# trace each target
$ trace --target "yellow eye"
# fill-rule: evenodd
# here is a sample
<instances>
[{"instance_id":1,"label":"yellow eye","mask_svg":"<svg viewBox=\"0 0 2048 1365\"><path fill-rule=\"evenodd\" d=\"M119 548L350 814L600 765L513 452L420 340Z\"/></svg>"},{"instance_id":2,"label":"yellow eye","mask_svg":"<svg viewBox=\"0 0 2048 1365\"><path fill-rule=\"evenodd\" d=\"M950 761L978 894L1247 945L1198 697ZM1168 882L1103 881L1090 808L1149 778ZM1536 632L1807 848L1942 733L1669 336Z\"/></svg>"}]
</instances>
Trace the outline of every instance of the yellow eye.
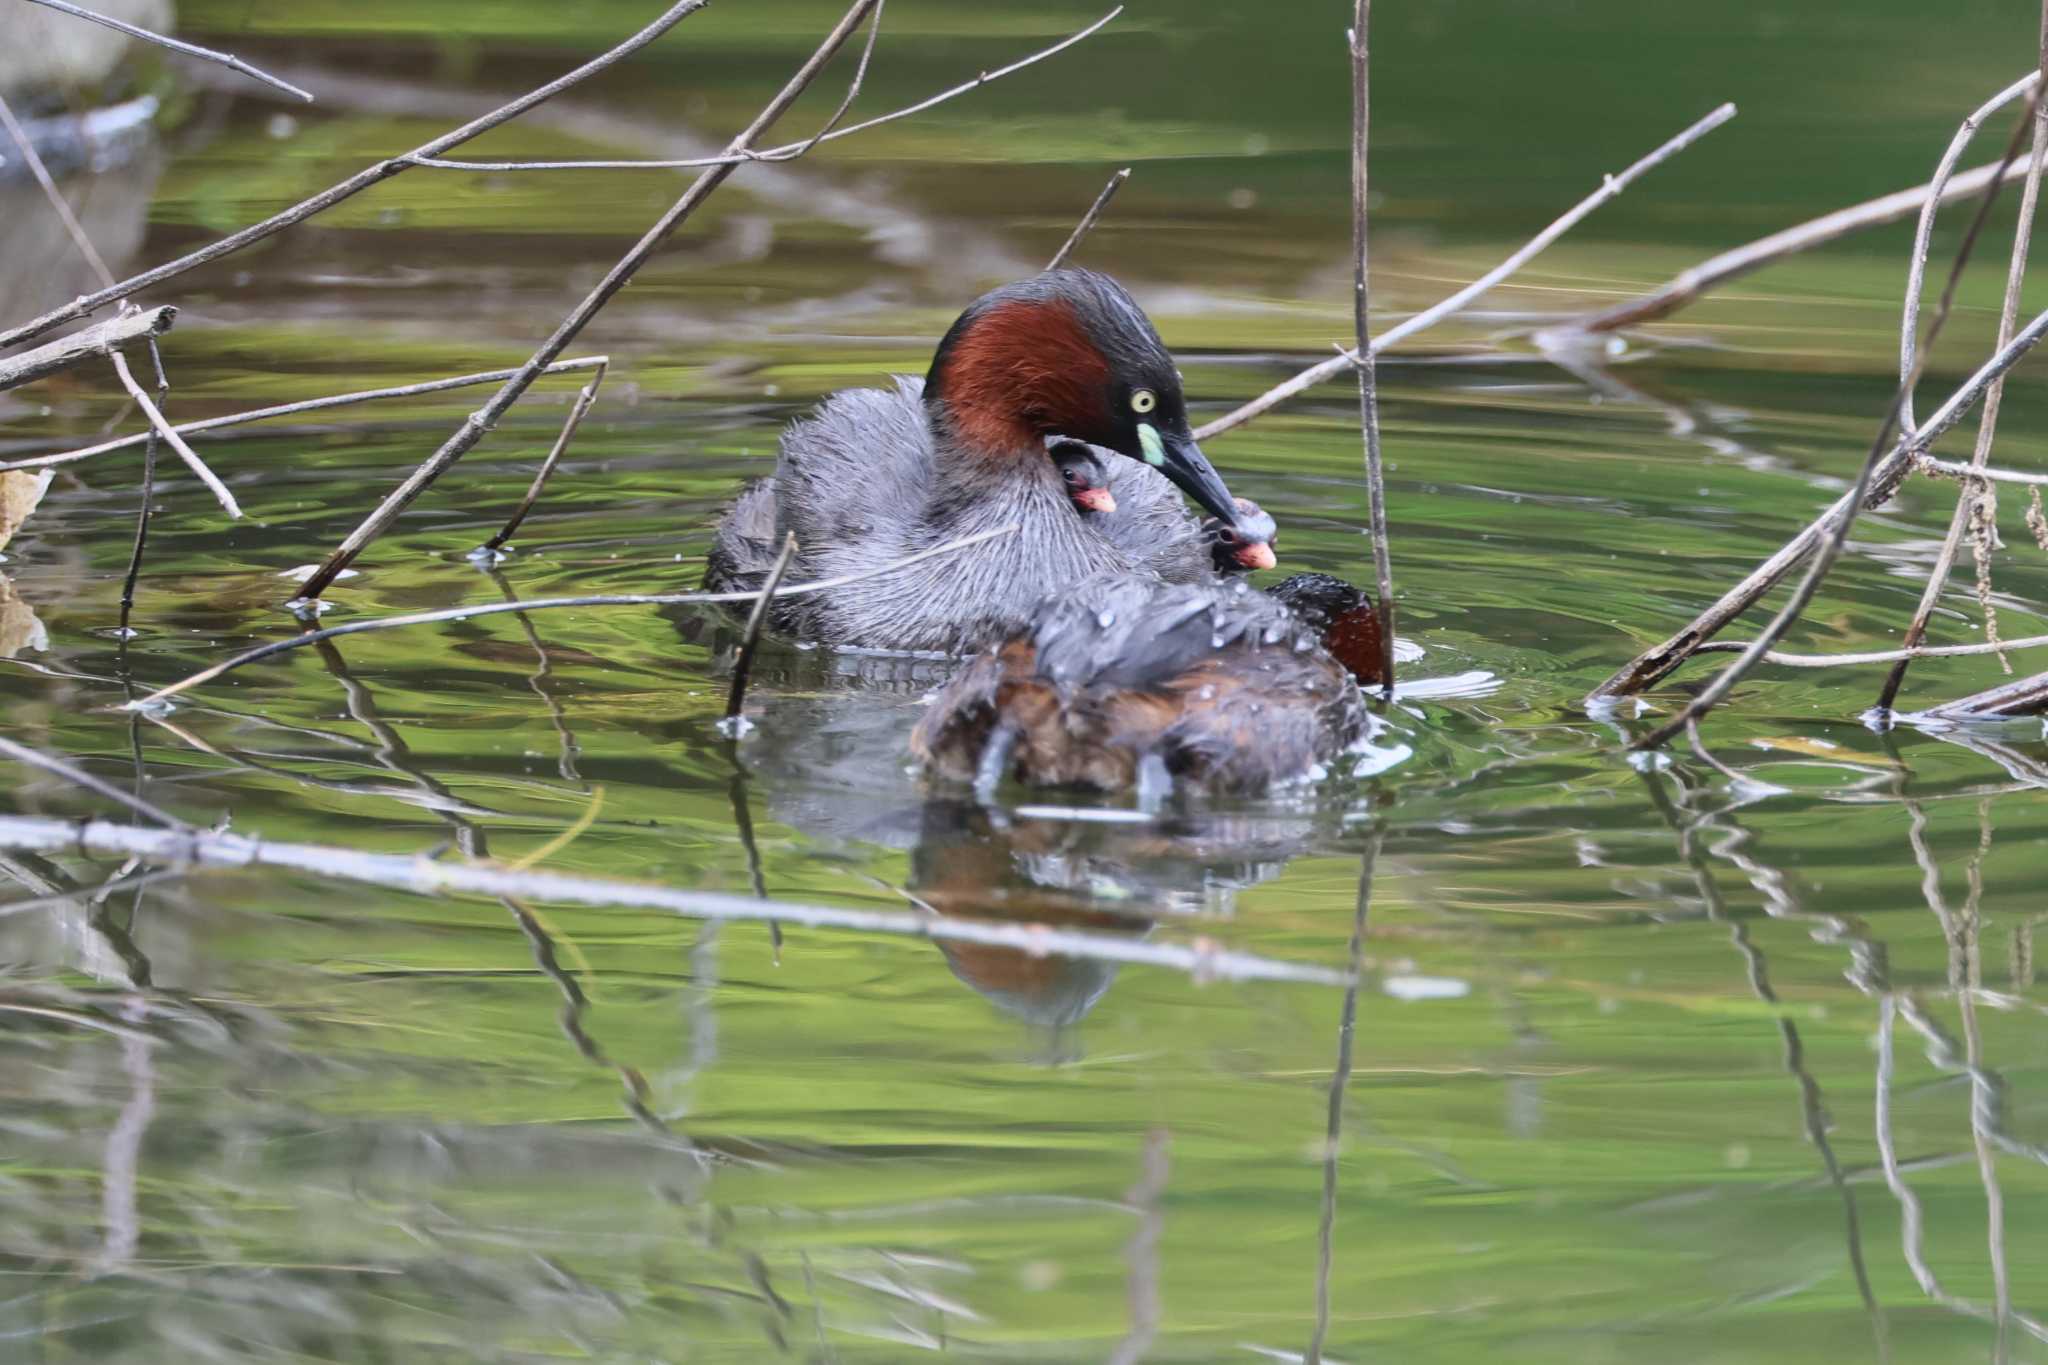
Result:
<instances>
[{"instance_id":1,"label":"yellow eye","mask_svg":"<svg viewBox=\"0 0 2048 1365\"><path fill-rule=\"evenodd\" d=\"M1130 404L1133 411L1139 414L1149 414L1157 407L1157 398L1153 391L1146 389L1136 389L1130 397Z\"/></svg>"}]
</instances>

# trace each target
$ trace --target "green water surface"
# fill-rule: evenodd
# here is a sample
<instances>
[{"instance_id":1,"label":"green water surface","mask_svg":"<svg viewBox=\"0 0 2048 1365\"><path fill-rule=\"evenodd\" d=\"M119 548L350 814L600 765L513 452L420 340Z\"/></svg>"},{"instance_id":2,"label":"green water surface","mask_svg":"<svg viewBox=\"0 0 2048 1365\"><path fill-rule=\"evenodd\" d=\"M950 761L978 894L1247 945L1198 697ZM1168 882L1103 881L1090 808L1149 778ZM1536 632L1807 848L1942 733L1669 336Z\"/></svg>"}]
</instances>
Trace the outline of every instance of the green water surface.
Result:
<instances>
[{"instance_id":1,"label":"green water surface","mask_svg":"<svg viewBox=\"0 0 2048 1365\"><path fill-rule=\"evenodd\" d=\"M1389 322L1469 280L1610 174L1725 98L1740 117L1634 187L1471 314L1403 347L1380 366L1394 569L1419 692L1387 709L1368 772L1260 803L1196 803L1138 822L1117 799L986 813L912 774L903 743L935 672L773 645L758 662L744 738L720 732L730 638L689 609L564 609L347 638L235 672L144 718L115 706L293 626L286 573L317 560L488 391L422 397L227 432L199 443L249 514L236 523L167 455L129 642L113 635L134 526L139 451L72 466L6 554L5 730L193 821L272 839L506 862L785 900L1038 921L1344 967L1370 862L1359 988L1203 981L1178 972L832 930L398 892L277 872L187 872L103 898L0 912L0 1359L32 1361L1231 1361L2048 1360L2048 1030L2032 935L2048 912L2048 752L2038 720L1980 732L1864 728L1881 672L1760 669L1705 727L1715 758L1630 763L1620 745L1682 702L1708 665L1598 716L1583 696L1799 528L1853 476L1891 391L1907 229L1874 231L1747 279L1574 371L1543 358L1534 327L1626 296L1715 250L1924 178L1960 116L2035 60L2034 17L2017 3L1428 3L1382 4L1373 30L1375 314ZM464 557L516 504L579 381L549 378L334 587L326 623L516 597L693 588L720 507L772 461L778 428L832 389L923 369L935 337L978 290L1041 265L1113 169L1136 169L1081 259L1129 281L1180 358L1199 422L1322 356L1350 331L1346 4L1138 3L1089 44L934 112L734 177L570 351L613 357L600 399L509 559L485 572ZM518 363L685 183L681 172L412 173L146 298L185 309L164 347L174 419ZM71 189L123 270L172 259L551 76L644 23L654 5L191 0L183 31L307 83L320 102L291 107L223 73L170 81L161 151ZM701 155L747 118L839 12L823 0L721 0L614 73L465 150L479 157ZM1207 447L1233 487L1279 519L1281 567L1370 576L1356 393L1339 382ZM1955 487L1920 480L1866 519L1790 647L1833 652L1895 645L1946 527ZM1094 19L1088 8L892 0L857 114L893 109ZM142 429L97 370L0 395L0 456L40 454ZM91 287L15 185L0 217L12 322ZM1922 392L1924 412L1992 341L2012 217L1998 214ZM2048 564L2007 489L1991 592L2007 637L2047 632ZM115 860L0 854L14 900L106 881ZM2048 393L2029 364L2006 393L2000 462L2034 461ZM1903 704L1923 707L2004 677L1982 657L1916 665ZM79 816L106 807L54 778L9 770L7 812ZM1982 638L1968 554L1934 628L1945 643ZM783 125L800 137L831 111L850 55ZM1965 164L1996 158L2004 114Z\"/></svg>"}]
</instances>

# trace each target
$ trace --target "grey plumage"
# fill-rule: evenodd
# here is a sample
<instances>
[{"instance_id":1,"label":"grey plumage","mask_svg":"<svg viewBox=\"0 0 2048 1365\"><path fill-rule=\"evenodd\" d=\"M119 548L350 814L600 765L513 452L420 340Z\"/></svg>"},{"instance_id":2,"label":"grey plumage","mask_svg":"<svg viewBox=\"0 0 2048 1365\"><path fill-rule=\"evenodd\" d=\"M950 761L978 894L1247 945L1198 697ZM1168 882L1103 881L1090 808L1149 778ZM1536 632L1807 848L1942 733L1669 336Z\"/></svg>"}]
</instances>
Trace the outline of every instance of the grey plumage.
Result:
<instances>
[{"instance_id":1,"label":"grey plumage","mask_svg":"<svg viewBox=\"0 0 2048 1365\"><path fill-rule=\"evenodd\" d=\"M1184 581L1207 575L1209 557L1198 526L1173 484L1145 465L1106 451L1105 463L1119 511L1103 518L1078 514L1052 459L987 459L951 451L942 459L919 379L898 376L892 390L858 389L839 392L784 431L776 474L747 488L720 525L707 567L706 586L720 591L757 588L786 533L796 534L800 548L786 580L798 583L872 568L967 535L1017 522L1020 533L864 582L844 592L795 598L777 606L773 621L783 631L831 645L966 652L1021 626L1042 597L1100 576L1134 573Z\"/></svg>"}]
</instances>

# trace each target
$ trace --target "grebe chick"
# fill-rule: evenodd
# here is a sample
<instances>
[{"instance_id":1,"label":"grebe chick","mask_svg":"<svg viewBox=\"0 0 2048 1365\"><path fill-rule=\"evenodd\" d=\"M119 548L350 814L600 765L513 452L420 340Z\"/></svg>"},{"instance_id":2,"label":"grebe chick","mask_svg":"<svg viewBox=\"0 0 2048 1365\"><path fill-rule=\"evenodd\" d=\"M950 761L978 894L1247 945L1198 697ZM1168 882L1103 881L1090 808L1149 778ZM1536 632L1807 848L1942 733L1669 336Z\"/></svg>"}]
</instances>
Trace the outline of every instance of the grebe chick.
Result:
<instances>
[{"instance_id":1,"label":"grebe chick","mask_svg":"<svg viewBox=\"0 0 2048 1365\"><path fill-rule=\"evenodd\" d=\"M1110 515L1117 511L1117 503L1109 487L1110 477L1101 458L1093 447L1077 441L1056 440L1048 447L1048 453L1059 470L1074 506L1083 512Z\"/></svg>"},{"instance_id":2,"label":"grebe chick","mask_svg":"<svg viewBox=\"0 0 2048 1365\"><path fill-rule=\"evenodd\" d=\"M1214 516L1202 519L1201 532L1209 547L1214 570L1218 575L1227 577L1276 567L1277 526L1273 518L1252 500L1238 496L1235 500L1238 515L1234 526Z\"/></svg>"},{"instance_id":3,"label":"grebe chick","mask_svg":"<svg viewBox=\"0 0 2048 1365\"><path fill-rule=\"evenodd\" d=\"M1060 435L1113 452L1156 471L1226 523L1237 518L1231 494L1192 439L1177 368L1147 318L1121 284L1093 272L1066 268L988 292L965 311L940 343L924 382L899 378L894 391L843 390L785 431L774 478L750 488L721 523L707 569L707 586L721 590L757 587L785 533L800 544L788 578L796 583L873 571L959 538L1016 525L1021 531L830 590L777 600L773 621L779 629L825 644L881 649L959 651L987 645L1024 625L1036 603L1063 586L1103 575L1149 570L1143 550L1119 543L1076 513L1060 470L1047 455L1046 438Z\"/></svg>"},{"instance_id":4,"label":"grebe chick","mask_svg":"<svg viewBox=\"0 0 2048 1365\"><path fill-rule=\"evenodd\" d=\"M1086 582L1043 602L1031 623L976 658L934 698L912 735L912 752L930 771L990 794L1008 776L1036 786L1077 786L1112 792L1137 786L1142 800L1155 800L1178 783L1229 793L1255 793L1312 776L1363 734L1367 717L1353 676L1285 602L1235 581L1171 585L1136 575ZM1296 593L1314 610L1324 599L1305 584Z\"/></svg>"}]
</instances>

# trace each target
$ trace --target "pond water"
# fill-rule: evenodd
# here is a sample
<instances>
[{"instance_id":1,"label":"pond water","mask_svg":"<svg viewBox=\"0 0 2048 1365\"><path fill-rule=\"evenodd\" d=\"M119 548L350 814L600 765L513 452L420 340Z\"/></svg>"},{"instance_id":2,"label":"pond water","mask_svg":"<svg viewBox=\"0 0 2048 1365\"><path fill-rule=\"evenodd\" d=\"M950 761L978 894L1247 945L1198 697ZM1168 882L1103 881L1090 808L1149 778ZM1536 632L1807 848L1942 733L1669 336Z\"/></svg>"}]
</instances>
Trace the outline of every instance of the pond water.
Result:
<instances>
[{"instance_id":1,"label":"pond water","mask_svg":"<svg viewBox=\"0 0 2048 1365\"><path fill-rule=\"evenodd\" d=\"M1761 669L1704 729L1736 783L1689 752L1635 766L1620 744L1685 699L1703 664L1612 716L1589 716L1585 693L1805 523L1852 475L1889 397L1906 237L1886 228L1746 280L1573 372L1542 358L1533 327L1640 291L1711 251L1924 178L1959 117L2033 60L2032 20L2011 4L1719 5L1389 6L1375 33L1375 310L1391 321L1474 277L1591 187L1724 98L1741 117L1638 185L1469 315L1381 365L1394 572L1421 691L1389 708L1371 768L1270 802L1194 803L1145 821L1116 799L983 810L917 779L903 745L935 666L765 648L739 740L720 732L731 633L687 608L542 611L346 638L237 671L144 718L114 707L293 626L289 572L317 560L487 392L474 389L232 429L201 445L249 513L236 523L166 458L129 642L113 635L136 512L136 450L74 466L6 552L5 729L191 821L278 840L507 862L788 901L1036 922L1360 972L1358 987L1211 980L1168 969L829 929L390 891L281 871L190 871L92 900L47 901L120 871L110 859L0 853L21 911L0 910L0 1358L30 1360L1233 1360L2048 1360L2048 990L2036 981L2048 757L2038 720L1991 732L1864 729L1879 672ZM1081 258L1132 283L1182 362L1199 422L1319 357L1349 332L1345 7L1200 4L1133 9L1090 43L931 114L836 143L800 166L743 168L570 352L613 357L599 401L509 559L487 572L464 557L517 503L579 380L549 378L336 585L327 622L520 597L693 588L719 508L772 460L778 428L830 390L924 367L935 336L978 289L1042 264L1116 166L1137 168ZM412 174L147 298L185 309L164 347L174 420L517 363L678 191L678 173ZM290 108L224 75L185 73L154 157L70 188L121 270L166 260L426 137L628 34L651 6L194 1L183 30L308 85L320 102ZM604 79L467 150L479 156L691 155L745 120L838 12L824 0L714 7ZM1229 482L1278 517L1281 567L1370 577L1355 392L1340 382L1208 446ZM1945 529L1954 486L1916 483L1859 529L1792 646L1847 651L1894 645ZM889 109L1050 41L1094 14L895 0L858 110ZM39 454L141 429L106 375L85 369L0 398L0 454ZM6 197L8 323L86 288L30 190ZM2000 215L1928 381L1924 407L1978 362L1993 336L2009 215ZM2007 637L2047 632L2048 566L2007 496L1994 596ZM53 777L10 771L10 813L82 815L104 805ZM1917 665L1906 704L1957 697L2003 676L1984 658ZM2025 367L2005 399L2010 462L2021 462L2048 405ZM1967 562L1935 626L1943 642L1979 638ZM837 100L821 87L786 125L801 135Z\"/></svg>"}]
</instances>

